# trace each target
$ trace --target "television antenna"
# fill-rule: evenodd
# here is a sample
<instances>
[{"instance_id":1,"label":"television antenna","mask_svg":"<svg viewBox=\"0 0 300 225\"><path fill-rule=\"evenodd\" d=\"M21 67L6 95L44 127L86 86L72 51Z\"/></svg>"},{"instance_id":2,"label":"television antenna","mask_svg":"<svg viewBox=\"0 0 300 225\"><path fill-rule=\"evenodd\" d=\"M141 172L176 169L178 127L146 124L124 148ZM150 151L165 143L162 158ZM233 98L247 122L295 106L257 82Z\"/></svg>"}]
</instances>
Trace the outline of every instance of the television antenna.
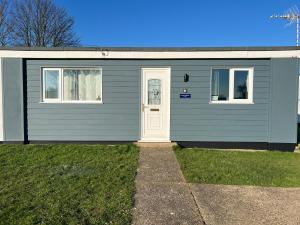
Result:
<instances>
[{"instance_id":1,"label":"television antenna","mask_svg":"<svg viewBox=\"0 0 300 225\"><path fill-rule=\"evenodd\" d=\"M284 26L290 26L295 23L296 23L296 46L299 46L299 23L300 13L298 7L295 5L287 10L284 14L278 15L280 14L275 14L270 17L272 19L283 19L288 21L288 23Z\"/></svg>"}]
</instances>

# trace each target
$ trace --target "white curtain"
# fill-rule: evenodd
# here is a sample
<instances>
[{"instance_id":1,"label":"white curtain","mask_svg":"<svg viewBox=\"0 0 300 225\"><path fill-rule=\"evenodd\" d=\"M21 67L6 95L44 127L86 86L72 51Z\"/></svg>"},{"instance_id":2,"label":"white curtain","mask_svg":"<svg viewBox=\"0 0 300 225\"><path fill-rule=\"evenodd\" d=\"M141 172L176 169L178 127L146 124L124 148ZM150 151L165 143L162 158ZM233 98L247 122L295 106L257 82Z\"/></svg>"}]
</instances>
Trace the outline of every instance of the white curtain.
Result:
<instances>
[{"instance_id":1,"label":"white curtain","mask_svg":"<svg viewBox=\"0 0 300 225\"><path fill-rule=\"evenodd\" d=\"M100 70L89 70L85 69L81 70L73 70L68 69L64 70L64 100L69 100L92 101L101 101L102 96L101 95L101 75Z\"/></svg>"},{"instance_id":2,"label":"white curtain","mask_svg":"<svg viewBox=\"0 0 300 225\"><path fill-rule=\"evenodd\" d=\"M77 100L77 71L75 70L69 70L69 69L63 71L63 86L64 100Z\"/></svg>"},{"instance_id":3,"label":"white curtain","mask_svg":"<svg viewBox=\"0 0 300 225\"><path fill-rule=\"evenodd\" d=\"M78 76L78 82L79 86L78 90L79 100L83 100L92 101L101 100L101 75L99 70L80 70Z\"/></svg>"}]
</instances>

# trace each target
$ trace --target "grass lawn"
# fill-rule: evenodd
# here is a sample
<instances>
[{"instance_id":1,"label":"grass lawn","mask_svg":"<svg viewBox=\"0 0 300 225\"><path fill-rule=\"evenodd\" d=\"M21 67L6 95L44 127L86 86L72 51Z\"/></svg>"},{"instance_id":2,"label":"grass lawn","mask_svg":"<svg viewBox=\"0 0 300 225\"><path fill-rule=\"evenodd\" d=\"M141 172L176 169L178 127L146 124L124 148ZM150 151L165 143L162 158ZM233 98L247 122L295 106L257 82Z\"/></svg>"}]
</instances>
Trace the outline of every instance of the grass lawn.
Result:
<instances>
[{"instance_id":1,"label":"grass lawn","mask_svg":"<svg viewBox=\"0 0 300 225\"><path fill-rule=\"evenodd\" d=\"M78 224L130 224L133 204L133 197L135 188L134 183L138 157L138 148L132 145L107 146L103 145L0 145L0 224Z\"/></svg>"},{"instance_id":2,"label":"grass lawn","mask_svg":"<svg viewBox=\"0 0 300 225\"><path fill-rule=\"evenodd\" d=\"M276 152L248 152L226 151L202 149L185 149L175 148L176 155L184 175L188 182L195 183L220 184L237 185L279 186L286 187L300 187L300 154L296 153Z\"/></svg>"}]
</instances>

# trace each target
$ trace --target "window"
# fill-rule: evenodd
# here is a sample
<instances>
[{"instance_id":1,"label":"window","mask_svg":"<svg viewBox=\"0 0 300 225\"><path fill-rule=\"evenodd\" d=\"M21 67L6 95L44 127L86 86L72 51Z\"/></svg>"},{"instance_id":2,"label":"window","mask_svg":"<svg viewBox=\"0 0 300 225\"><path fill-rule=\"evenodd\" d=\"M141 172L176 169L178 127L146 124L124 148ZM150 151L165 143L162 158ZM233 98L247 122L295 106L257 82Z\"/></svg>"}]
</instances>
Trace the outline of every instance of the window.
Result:
<instances>
[{"instance_id":1,"label":"window","mask_svg":"<svg viewBox=\"0 0 300 225\"><path fill-rule=\"evenodd\" d=\"M160 105L161 103L161 80L159 79L149 79L148 82L148 105Z\"/></svg>"},{"instance_id":2,"label":"window","mask_svg":"<svg viewBox=\"0 0 300 225\"><path fill-rule=\"evenodd\" d=\"M60 71L57 69L45 69L43 72L43 97L45 101L57 101L60 97L60 75Z\"/></svg>"},{"instance_id":3,"label":"window","mask_svg":"<svg viewBox=\"0 0 300 225\"><path fill-rule=\"evenodd\" d=\"M211 96L211 100L214 101L220 101L220 100L224 101L229 100L229 70L227 69L214 69L212 75L212 81Z\"/></svg>"},{"instance_id":4,"label":"window","mask_svg":"<svg viewBox=\"0 0 300 225\"><path fill-rule=\"evenodd\" d=\"M63 100L70 101L101 101L101 75L100 70L92 69L63 69Z\"/></svg>"},{"instance_id":5,"label":"window","mask_svg":"<svg viewBox=\"0 0 300 225\"><path fill-rule=\"evenodd\" d=\"M102 73L101 69L97 68L61 68L57 69L51 68L43 68L43 102L72 102L76 103L81 102L89 102L102 103Z\"/></svg>"},{"instance_id":6,"label":"window","mask_svg":"<svg viewBox=\"0 0 300 225\"><path fill-rule=\"evenodd\" d=\"M248 71L234 71L234 99L248 99Z\"/></svg>"},{"instance_id":7,"label":"window","mask_svg":"<svg viewBox=\"0 0 300 225\"><path fill-rule=\"evenodd\" d=\"M211 102L214 103L253 103L253 68L232 68L228 69L212 69L211 86Z\"/></svg>"}]
</instances>

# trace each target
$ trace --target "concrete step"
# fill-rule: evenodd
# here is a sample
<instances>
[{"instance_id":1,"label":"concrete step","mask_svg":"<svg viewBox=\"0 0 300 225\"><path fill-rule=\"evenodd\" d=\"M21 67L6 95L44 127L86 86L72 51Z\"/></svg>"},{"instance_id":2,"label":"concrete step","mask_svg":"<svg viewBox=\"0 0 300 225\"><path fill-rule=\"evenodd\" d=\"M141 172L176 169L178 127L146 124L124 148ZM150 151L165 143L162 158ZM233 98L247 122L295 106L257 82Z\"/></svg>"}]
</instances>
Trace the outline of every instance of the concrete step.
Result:
<instances>
[{"instance_id":1,"label":"concrete step","mask_svg":"<svg viewBox=\"0 0 300 225\"><path fill-rule=\"evenodd\" d=\"M293 152L300 153L300 144L299 144L295 147L295 151Z\"/></svg>"},{"instance_id":2,"label":"concrete step","mask_svg":"<svg viewBox=\"0 0 300 225\"><path fill-rule=\"evenodd\" d=\"M173 146L177 146L177 143L175 142L136 142L133 144L135 144L140 147L147 148L172 148Z\"/></svg>"}]
</instances>

